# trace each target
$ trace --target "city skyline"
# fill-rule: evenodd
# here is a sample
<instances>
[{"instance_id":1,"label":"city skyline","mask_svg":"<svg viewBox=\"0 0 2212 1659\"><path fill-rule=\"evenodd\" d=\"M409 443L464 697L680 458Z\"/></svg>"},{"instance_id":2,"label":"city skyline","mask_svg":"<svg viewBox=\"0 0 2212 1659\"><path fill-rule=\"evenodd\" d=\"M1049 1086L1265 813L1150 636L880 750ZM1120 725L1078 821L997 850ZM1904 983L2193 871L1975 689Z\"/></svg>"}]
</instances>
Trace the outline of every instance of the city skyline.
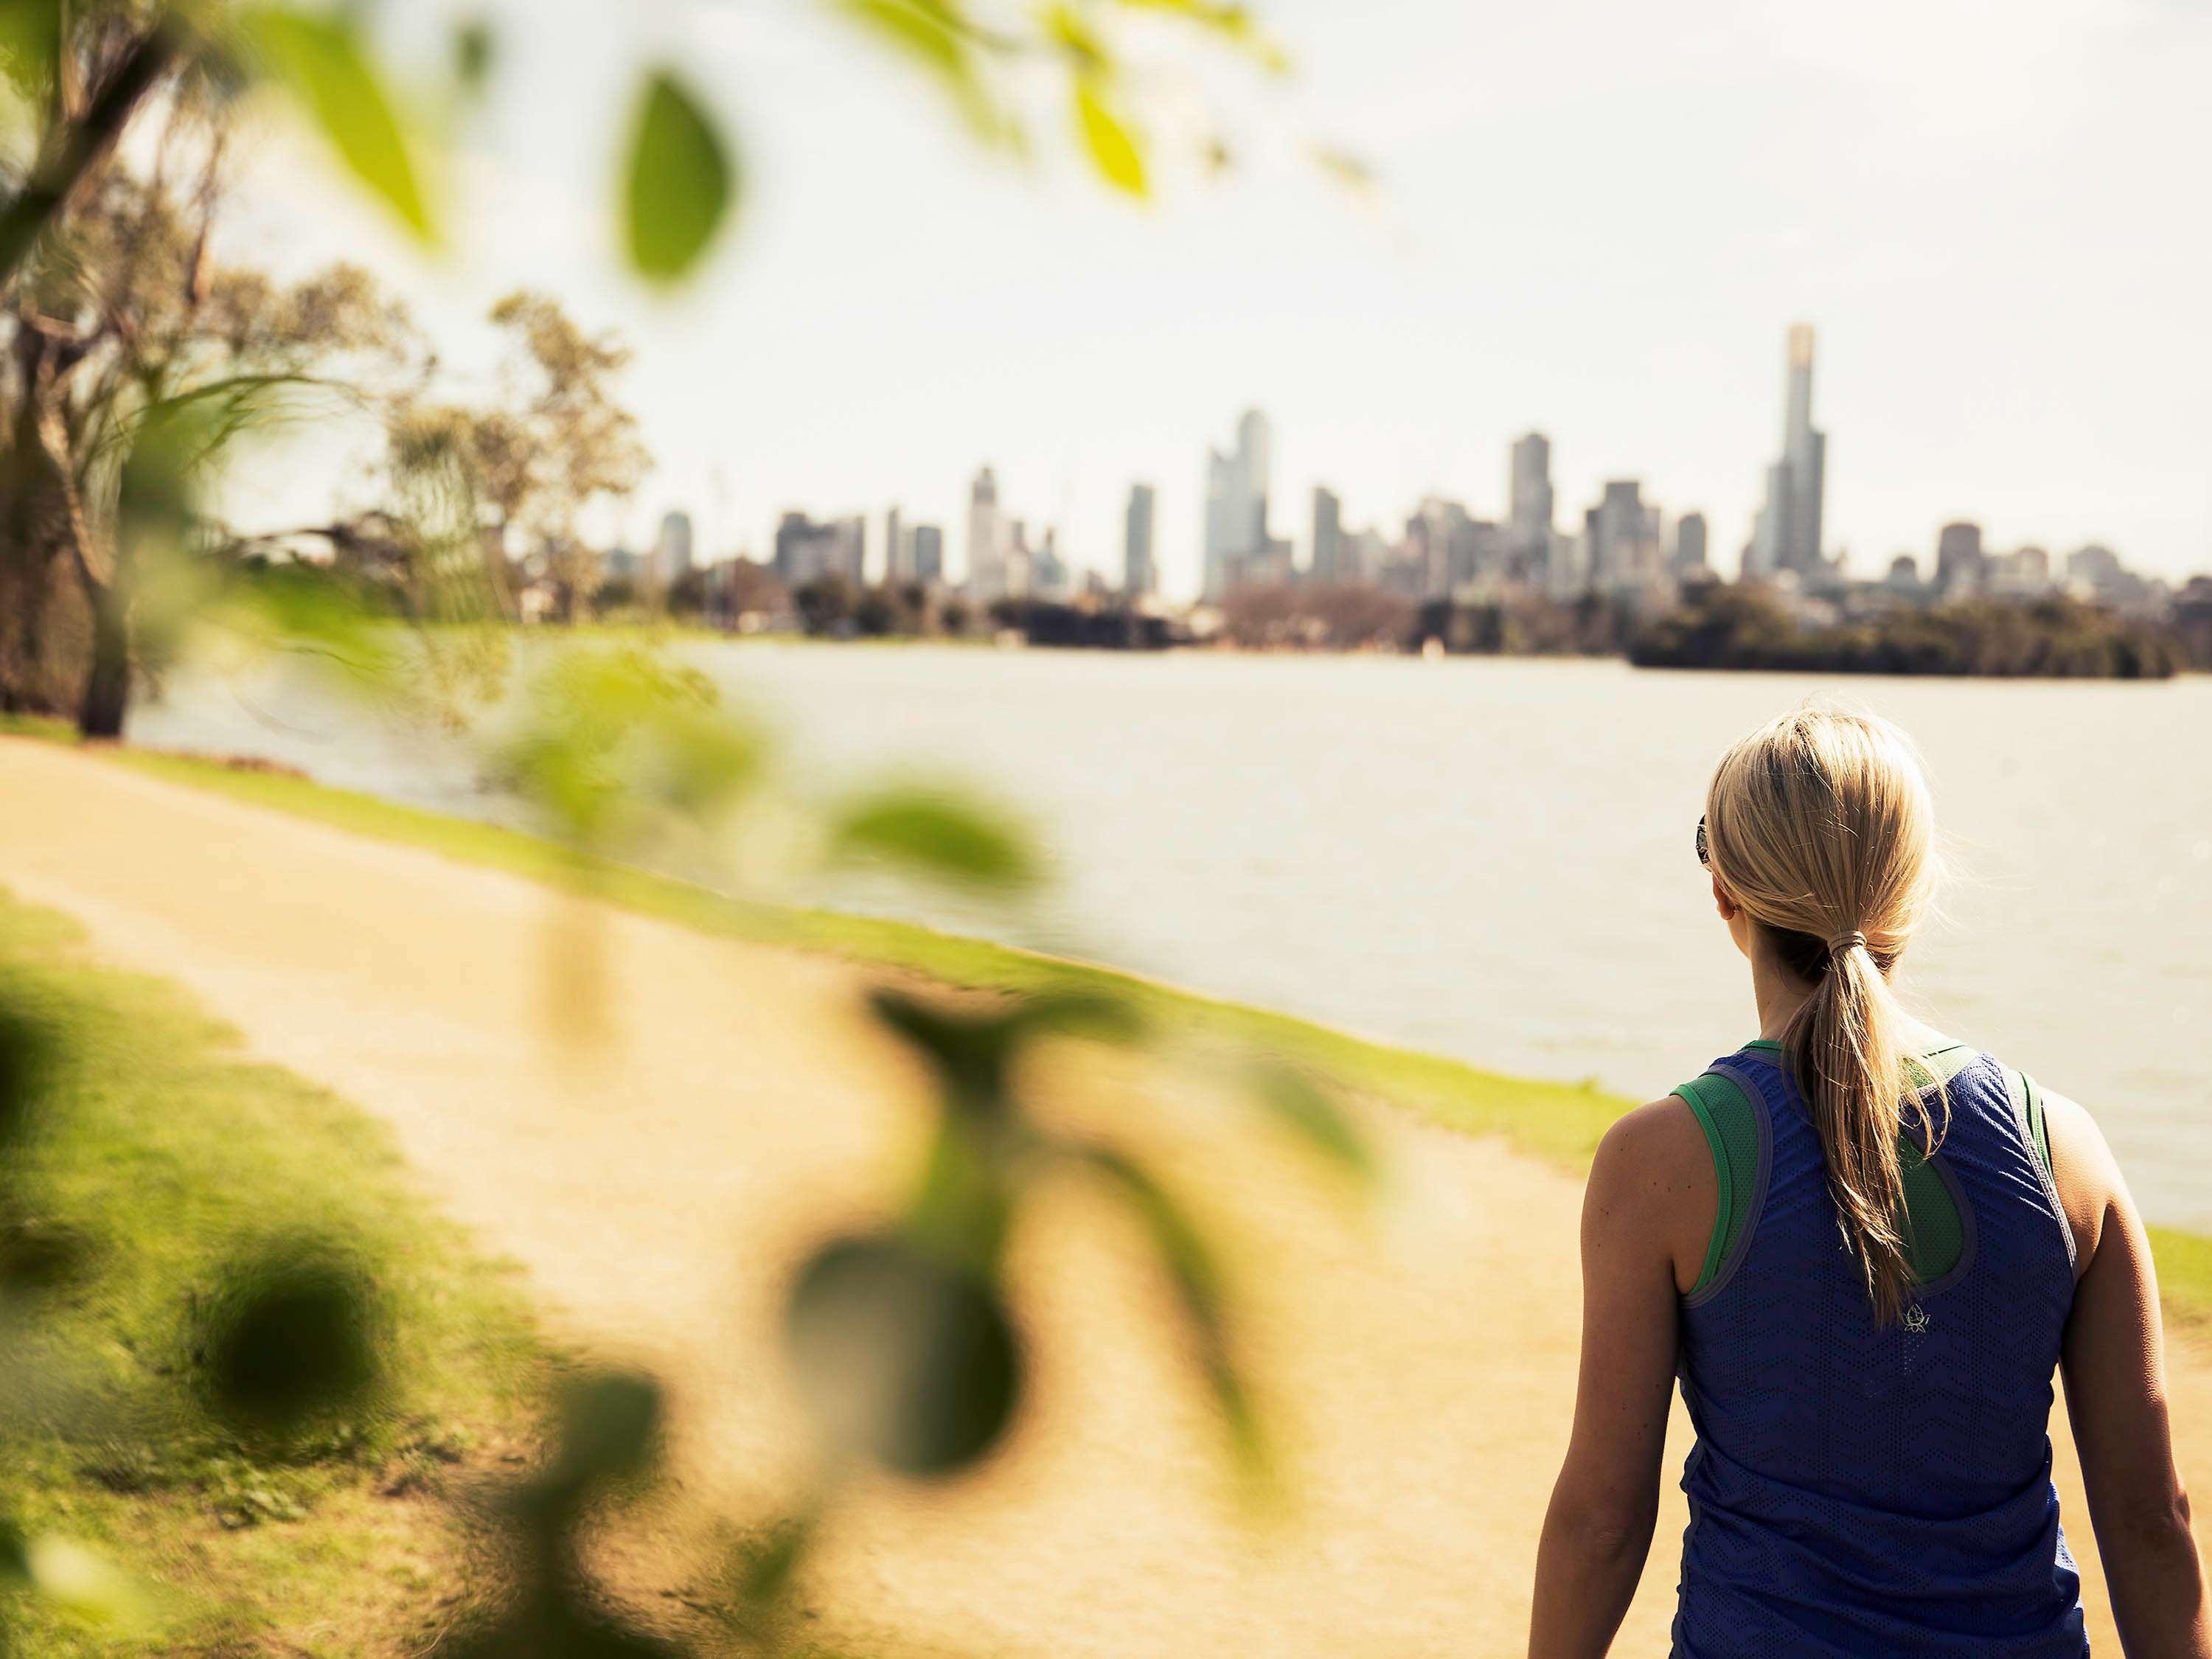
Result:
<instances>
[{"instance_id":1,"label":"city skyline","mask_svg":"<svg viewBox=\"0 0 2212 1659\"><path fill-rule=\"evenodd\" d=\"M227 242L283 270L357 252L404 289L459 375L489 375L483 307L518 283L551 288L588 326L618 328L638 349L624 387L661 465L600 537L641 546L672 506L692 512L700 556L755 553L786 503L873 517L895 501L958 543L964 482L987 457L1028 516L1060 527L1063 556L1112 572L1131 478L1155 483L1162 588L1197 591L1205 482L1188 458L1222 441L1221 416L1256 404L1279 427L1272 468L1277 516L1303 540L1312 488L1329 487L1350 524L1388 521L1430 493L1500 516L1498 447L1531 427L1550 435L1562 519L1632 473L1652 499L1704 507L1717 565L1730 566L1774 459L1773 342L1795 316L1821 327L1820 425L1842 434L1826 502L1828 537L1864 576L1969 516L1996 543L2105 544L2172 578L2212 557L2212 416L2194 396L2212 232L2172 208L2153 159L2212 145L2189 68L2212 52L2212 17L2196 9L2027 3L1996 33L1969 6L1875 4L1847 36L1764 9L1728 5L1698 25L1591 0L1505 19L1437 7L1269 7L1304 70L1263 103L1242 82L1219 88L1242 165L1216 187L1163 154L1159 204L1135 215L1048 159L1028 174L980 158L931 101L833 20L684 9L664 31L737 119L751 163L744 220L721 263L695 294L656 305L609 271L599 141L569 111L620 112L611 24L564 0L536 11L494 0L536 83L562 90L533 110L495 100L466 132L454 172L470 208L441 265L407 251L291 137L260 143ZM1317 137L1363 153L1384 182L1374 208L1348 203L1304 157ZM377 13L397 58L441 44L443 15L422 0L394 0ZM296 523L316 470L283 464L251 481L256 510ZM894 290L869 248L903 248Z\"/></svg>"}]
</instances>

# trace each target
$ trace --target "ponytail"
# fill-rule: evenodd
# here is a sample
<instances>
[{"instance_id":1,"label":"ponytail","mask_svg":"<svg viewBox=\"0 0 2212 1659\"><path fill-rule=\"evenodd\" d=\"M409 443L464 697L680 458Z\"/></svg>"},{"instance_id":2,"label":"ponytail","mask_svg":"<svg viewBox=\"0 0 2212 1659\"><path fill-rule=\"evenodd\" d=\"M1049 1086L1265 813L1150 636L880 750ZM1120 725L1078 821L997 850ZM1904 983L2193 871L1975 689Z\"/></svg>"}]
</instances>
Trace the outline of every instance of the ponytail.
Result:
<instances>
[{"instance_id":1,"label":"ponytail","mask_svg":"<svg viewBox=\"0 0 2212 1659\"><path fill-rule=\"evenodd\" d=\"M1923 1092L1902 1085L1910 1057L1899 1039L1902 1016L1878 960L1856 930L1822 947L1827 958L1782 1041L1821 1144L1828 1182L1847 1244L1856 1257L1880 1326L1905 1317L1917 1287L1907 1232L1900 1135L1911 1121L1920 1148L1931 1153L1942 1138Z\"/></svg>"},{"instance_id":2,"label":"ponytail","mask_svg":"<svg viewBox=\"0 0 2212 1659\"><path fill-rule=\"evenodd\" d=\"M1811 988L1783 1034L1782 1046L1819 1137L1840 1228L1863 1276L1878 1325L1907 1317L1917 1291L1905 1202L1905 1153L1899 1139L1909 1127L1921 1157L1935 1152L1943 1132L1926 1098L1930 1088L1948 1109L1932 1070L1903 1042L1904 1018L1887 978L1923 912L1933 878L1932 814L1917 763L1901 732L1875 718L1808 708L1748 736L1723 759L1708 795L1708 838L1714 878L1769 937L1782 963Z\"/></svg>"}]
</instances>

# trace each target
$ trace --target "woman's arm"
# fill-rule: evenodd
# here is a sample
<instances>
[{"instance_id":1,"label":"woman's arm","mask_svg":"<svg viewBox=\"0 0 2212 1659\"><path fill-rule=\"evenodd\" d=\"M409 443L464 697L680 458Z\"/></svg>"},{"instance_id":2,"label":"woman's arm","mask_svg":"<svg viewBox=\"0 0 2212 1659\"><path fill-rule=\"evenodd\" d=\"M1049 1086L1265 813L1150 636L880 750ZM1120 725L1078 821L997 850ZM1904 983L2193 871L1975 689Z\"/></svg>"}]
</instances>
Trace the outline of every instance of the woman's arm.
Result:
<instances>
[{"instance_id":1,"label":"woman's arm","mask_svg":"<svg viewBox=\"0 0 2212 1659\"><path fill-rule=\"evenodd\" d=\"M2188 1499L2173 1460L2165 1382L2162 1327L2153 1261L2147 1237L2117 1164L2094 1121L2073 1102L2045 1095L2045 1111L2056 1185L2076 1241L2077 1285L2061 1358L2069 1415L2118 1632L2128 1659L2212 1659L2212 1632L2203 1570L2192 1537Z\"/></svg>"},{"instance_id":2,"label":"woman's arm","mask_svg":"<svg viewBox=\"0 0 2212 1659\"><path fill-rule=\"evenodd\" d=\"M1598 1659L1606 1652L1632 1598L1651 1541L1675 1360L1677 1306L1685 1261L1692 1278L1699 1270L1714 1221L1718 1191L1710 1150L1687 1106L1671 1097L1629 1114L1609 1131L1597 1151L1586 1192L1582 1225L1584 1301L1579 1384L1571 1443L1544 1522L1536 1573L1530 1644L1531 1659Z\"/></svg>"}]
</instances>

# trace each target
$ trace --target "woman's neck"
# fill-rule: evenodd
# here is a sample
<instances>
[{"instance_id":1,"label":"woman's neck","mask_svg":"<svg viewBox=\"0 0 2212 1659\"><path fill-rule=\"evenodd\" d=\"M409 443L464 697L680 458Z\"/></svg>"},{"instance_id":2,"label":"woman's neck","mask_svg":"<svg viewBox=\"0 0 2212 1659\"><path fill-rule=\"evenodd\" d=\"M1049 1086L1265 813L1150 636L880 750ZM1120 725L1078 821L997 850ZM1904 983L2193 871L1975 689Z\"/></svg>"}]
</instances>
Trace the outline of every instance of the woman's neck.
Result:
<instances>
[{"instance_id":1,"label":"woman's neck","mask_svg":"<svg viewBox=\"0 0 2212 1659\"><path fill-rule=\"evenodd\" d=\"M1778 1042L1796 1013L1811 994L1811 988L1784 967L1771 951L1761 949L1754 953L1752 964L1753 992L1761 1040Z\"/></svg>"}]
</instances>

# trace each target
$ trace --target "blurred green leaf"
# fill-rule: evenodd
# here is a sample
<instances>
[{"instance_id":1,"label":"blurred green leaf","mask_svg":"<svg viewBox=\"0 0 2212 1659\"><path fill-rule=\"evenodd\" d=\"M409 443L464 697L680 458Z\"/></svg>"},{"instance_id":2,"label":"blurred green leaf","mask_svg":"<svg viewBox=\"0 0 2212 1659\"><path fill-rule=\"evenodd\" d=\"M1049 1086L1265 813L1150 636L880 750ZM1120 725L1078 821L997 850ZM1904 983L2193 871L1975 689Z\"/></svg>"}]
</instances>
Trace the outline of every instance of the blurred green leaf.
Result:
<instances>
[{"instance_id":1,"label":"blurred green leaf","mask_svg":"<svg viewBox=\"0 0 2212 1659\"><path fill-rule=\"evenodd\" d=\"M1107 91L1101 78L1092 74L1077 77L1073 94L1079 129L1096 168L1109 184L1140 199L1149 193L1146 169L1137 137L1107 103Z\"/></svg>"},{"instance_id":2,"label":"blurred green leaf","mask_svg":"<svg viewBox=\"0 0 2212 1659\"><path fill-rule=\"evenodd\" d=\"M384 1309L366 1266L341 1249L314 1240L281 1240L264 1246L225 1269L204 1314L200 1345L205 1391L214 1412L242 1431L284 1437L370 1401L384 1380Z\"/></svg>"},{"instance_id":3,"label":"blurred green leaf","mask_svg":"<svg viewBox=\"0 0 2212 1659\"><path fill-rule=\"evenodd\" d=\"M1284 1064L1265 1063L1257 1069L1252 1083L1258 1101L1273 1117L1320 1154L1362 1182L1370 1182L1378 1172L1373 1150L1351 1117L1334 1097L1307 1073Z\"/></svg>"},{"instance_id":4,"label":"blurred green leaf","mask_svg":"<svg viewBox=\"0 0 2212 1659\"><path fill-rule=\"evenodd\" d=\"M632 266L648 279L672 283L688 274L702 257L734 204L738 175L734 161L705 109L671 70L655 70L647 81L631 143L623 195L628 249Z\"/></svg>"},{"instance_id":5,"label":"blurred green leaf","mask_svg":"<svg viewBox=\"0 0 2212 1659\"><path fill-rule=\"evenodd\" d=\"M349 14L313 14L279 6L246 11L240 20L240 28L260 56L301 102L351 171L392 210L417 236L428 240L434 234L432 214L392 100Z\"/></svg>"},{"instance_id":6,"label":"blurred green leaf","mask_svg":"<svg viewBox=\"0 0 2212 1659\"><path fill-rule=\"evenodd\" d=\"M602 1370L565 1380L559 1394L556 1460L546 1483L569 1493L583 1493L638 1478L651 1469L659 1457L665 1407L659 1383L640 1373Z\"/></svg>"},{"instance_id":7,"label":"blurred green leaf","mask_svg":"<svg viewBox=\"0 0 2212 1659\"><path fill-rule=\"evenodd\" d=\"M917 1479L948 1478L977 1464L999 1443L1011 1421L1024 1389L1021 1349L998 1287L985 1276L946 1262L893 1234L837 1238L820 1249L801 1269L787 1303L786 1329L789 1352L809 1406L833 1443L865 1454L891 1471Z\"/></svg>"},{"instance_id":8,"label":"blurred green leaf","mask_svg":"<svg viewBox=\"0 0 2212 1659\"><path fill-rule=\"evenodd\" d=\"M719 708L714 688L693 671L672 669L644 651L626 647L564 650L534 681L526 699L526 718L496 757L499 767L513 789L541 813L553 834L571 844L599 850L616 849L668 827L671 820L708 829L755 784L765 767L767 747L759 732Z\"/></svg>"},{"instance_id":9,"label":"blurred green leaf","mask_svg":"<svg viewBox=\"0 0 2212 1659\"><path fill-rule=\"evenodd\" d=\"M339 672L358 688L378 693L402 694L406 689L407 666L384 617L368 605L356 586L325 567L297 561L233 572L216 614L238 634L271 651L295 653L315 659Z\"/></svg>"},{"instance_id":10,"label":"blurred green leaf","mask_svg":"<svg viewBox=\"0 0 2212 1659\"><path fill-rule=\"evenodd\" d=\"M75 1540L49 1534L26 1535L9 1527L10 1536L0 1549L0 1571L26 1583L39 1595L90 1620L112 1626L132 1624L143 1617L147 1607L143 1590L132 1578L103 1556Z\"/></svg>"},{"instance_id":11,"label":"blurred green leaf","mask_svg":"<svg viewBox=\"0 0 2212 1659\"><path fill-rule=\"evenodd\" d=\"M1377 179L1372 167L1363 158L1350 151L1327 144L1315 144L1309 152L1314 161L1334 182L1357 194L1370 195L1376 188Z\"/></svg>"},{"instance_id":12,"label":"blurred green leaf","mask_svg":"<svg viewBox=\"0 0 2212 1659\"><path fill-rule=\"evenodd\" d=\"M35 104L44 99L52 85L58 58L61 24L61 0L0 0L0 72L27 104Z\"/></svg>"},{"instance_id":13,"label":"blurred green leaf","mask_svg":"<svg viewBox=\"0 0 2212 1659\"><path fill-rule=\"evenodd\" d=\"M993 99L979 71L975 47L980 36L974 24L955 0L830 0L834 6L892 49L917 62L939 78L973 132L986 143L998 144L1018 143L1018 128Z\"/></svg>"},{"instance_id":14,"label":"blurred green leaf","mask_svg":"<svg viewBox=\"0 0 2212 1659\"><path fill-rule=\"evenodd\" d=\"M1220 0L1118 0L1121 4L1132 10L1158 12L1176 15L1214 33L1239 47L1272 73L1287 73L1291 64L1287 52L1259 27L1249 7Z\"/></svg>"},{"instance_id":15,"label":"blurred green leaf","mask_svg":"<svg viewBox=\"0 0 2212 1659\"><path fill-rule=\"evenodd\" d=\"M455 28L453 43L454 75L463 91L471 95L480 94L489 82L496 53L496 33L489 19L479 16L462 21Z\"/></svg>"},{"instance_id":16,"label":"blurred green leaf","mask_svg":"<svg viewBox=\"0 0 2212 1659\"><path fill-rule=\"evenodd\" d=\"M1079 70L1088 73L1107 68L1109 59L1106 47L1085 16L1066 3L1058 3L1047 7L1043 18L1048 33L1073 59Z\"/></svg>"},{"instance_id":17,"label":"blurred green leaf","mask_svg":"<svg viewBox=\"0 0 2212 1659\"><path fill-rule=\"evenodd\" d=\"M1261 1480L1268 1474L1269 1460L1255 1402L1230 1344L1223 1277L1201 1231L1179 1202L1140 1163L1114 1147L1095 1144L1075 1147L1073 1155L1101 1176L1128 1201L1146 1230L1187 1321L1200 1373L1219 1414L1238 1468L1246 1476Z\"/></svg>"},{"instance_id":18,"label":"blurred green leaf","mask_svg":"<svg viewBox=\"0 0 2212 1659\"><path fill-rule=\"evenodd\" d=\"M902 786L886 788L854 804L836 822L832 832L832 854L843 858L879 859L970 887L1014 890L1032 884L1039 876L1039 862L1025 839L1016 830L983 808L939 790Z\"/></svg>"}]
</instances>

